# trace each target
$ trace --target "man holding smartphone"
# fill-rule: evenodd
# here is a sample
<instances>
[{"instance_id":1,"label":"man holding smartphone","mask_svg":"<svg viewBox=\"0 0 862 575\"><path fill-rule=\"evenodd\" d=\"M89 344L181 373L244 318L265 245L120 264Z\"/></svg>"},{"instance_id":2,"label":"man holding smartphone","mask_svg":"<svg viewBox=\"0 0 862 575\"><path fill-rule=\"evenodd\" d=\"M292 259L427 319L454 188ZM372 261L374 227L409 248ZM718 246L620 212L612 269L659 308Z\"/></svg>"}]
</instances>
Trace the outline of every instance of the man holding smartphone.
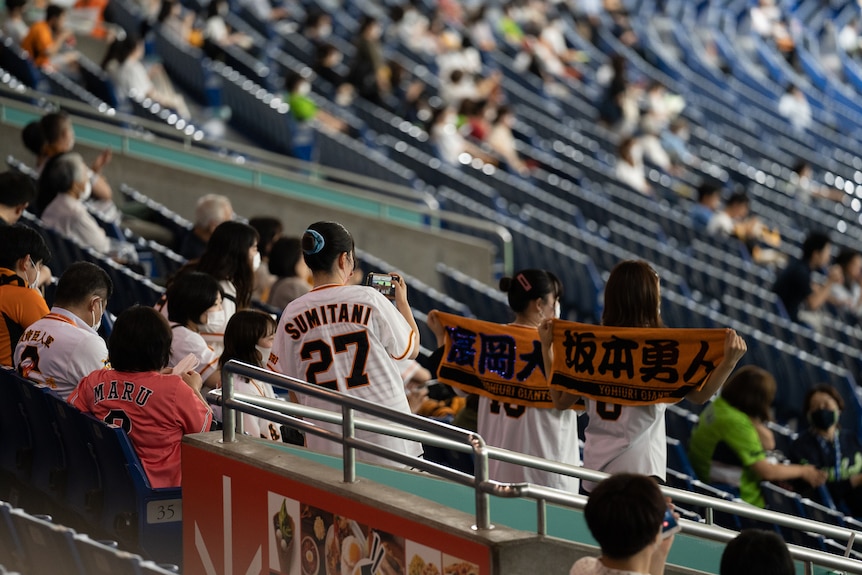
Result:
<instances>
[{"instance_id":1,"label":"man holding smartphone","mask_svg":"<svg viewBox=\"0 0 862 575\"><path fill-rule=\"evenodd\" d=\"M673 541L673 535L680 530L676 517L654 479L645 475L633 474L617 474L606 479L596 486L591 493L584 512L588 527L601 548L601 557L586 557L577 561L570 571L570 575L663 575L667 556Z\"/></svg>"}]
</instances>

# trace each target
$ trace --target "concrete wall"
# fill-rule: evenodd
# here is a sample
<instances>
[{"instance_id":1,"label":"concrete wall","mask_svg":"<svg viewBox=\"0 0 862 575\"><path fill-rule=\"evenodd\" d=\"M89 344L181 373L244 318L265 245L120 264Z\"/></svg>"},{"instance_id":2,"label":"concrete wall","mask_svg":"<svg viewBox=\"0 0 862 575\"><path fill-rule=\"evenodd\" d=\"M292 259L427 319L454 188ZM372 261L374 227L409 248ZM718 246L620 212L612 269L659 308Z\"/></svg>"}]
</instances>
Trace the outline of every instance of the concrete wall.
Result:
<instances>
[{"instance_id":1,"label":"concrete wall","mask_svg":"<svg viewBox=\"0 0 862 575\"><path fill-rule=\"evenodd\" d=\"M337 206L322 206L310 201L288 199L271 192L234 184L179 169L144 161L115 152L113 160L104 173L116 188L121 183L127 183L191 220L197 197L206 193L219 193L230 198L237 212L245 217L268 215L281 218L288 234L299 235L309 224L319 220L338 220L353 233L358 247L389 262L399 269L438 289L441 285L435 269L437 262L442 262L487 283L492 283L493 247L486 241L444 231L431 231L359 214ZM0 153L4 159L10 154L29 163L33 158L21 145L19 128L0 124ZM90 162L99 151L79 142L75 148Z\"/></svg>"}]
</instances>

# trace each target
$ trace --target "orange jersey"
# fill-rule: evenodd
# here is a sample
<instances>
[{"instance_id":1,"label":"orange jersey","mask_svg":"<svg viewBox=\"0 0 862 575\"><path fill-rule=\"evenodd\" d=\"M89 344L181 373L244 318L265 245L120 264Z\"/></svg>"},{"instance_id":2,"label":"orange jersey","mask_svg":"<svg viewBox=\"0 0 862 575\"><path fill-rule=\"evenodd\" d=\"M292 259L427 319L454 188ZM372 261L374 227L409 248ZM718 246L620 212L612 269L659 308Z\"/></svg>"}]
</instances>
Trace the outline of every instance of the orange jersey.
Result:
<instances>
[{"instance_id":1,"label":"orange jersey","mask_svg":"<svg viewBox=\"0 0 862 575\"><path fill-rule=\"evenodd\" d=\"M0 322L0 365L7 366L12 366L12 357L13 351L25 329L49 313L47 305L41 294L35 290L28 288L24 280L13 271L5 268L0 268Z\"/></svg>"},{"instance_id":2,"label":"orange jersey","mask_svg":"<svg viewBox=\"0 0 862 575\"><path fill-rule=\"evenodd\" d=\"M44 21L40 21L33 24L21 44L21 48L27 52L38 67L46 67L50 62L50 56L49 51L53 48L54 42L53 34L49 24Z\"/></svg>"}]
</instances>

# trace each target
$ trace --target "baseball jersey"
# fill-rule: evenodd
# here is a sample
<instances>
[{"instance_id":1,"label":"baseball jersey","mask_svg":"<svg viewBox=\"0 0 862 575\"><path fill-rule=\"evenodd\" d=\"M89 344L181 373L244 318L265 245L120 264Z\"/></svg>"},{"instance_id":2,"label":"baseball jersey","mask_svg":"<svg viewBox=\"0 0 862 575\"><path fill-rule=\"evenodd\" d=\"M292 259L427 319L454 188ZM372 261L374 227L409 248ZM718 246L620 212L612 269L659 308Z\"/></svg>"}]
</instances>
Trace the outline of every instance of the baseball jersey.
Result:
<instances>
[{"instance_id":1,"label":"baseball jersey","mask_svg":"<svg viewBox=\"0 0 862 575\"><path fill-rule=\"evenodd\" d=\"M749 416L732 406L723 397L717 397L701 414L698 424L693 431L689 443L689 457L692 466L701 481L727 484L740 487L740 498L749 503L761 507L765 507L765 501L760 489L760 478L749 466L767 457L756 429Z\"/></svg>"},{"instance_id":2,"label":"baseball jersey","mask_svg":"<svg viewBox=\"0 0 862 575\"><path fill-rule=\"evenodd\" d=\"M181 486L181 441L185 434L209 431L212 415L207 405L179 376L152 372L129 373L112 370L102 370L93 373L83 379L68 399L69 403L109 424L121 427L126 431L132 443L153 488Z\"/></svg>"},{"instance_id":3,"label":"baseball jersey","mask_svg":"<svg viewBox=\"0 0 862 575\"><path fill-rule=\"evenodd\" d=\"M478 411L478 432L489 445L572 465L580 465L580 456L577 432L577 412L570 409L566 410L535 408L500 402L486 397L480 397ZM578 494L578 482L576 478L489 459L489 478L504 482L527 482L559 489Z\"/></svg>"},{"instance_id":4,"label":"baseball jersey","mask_svg":"<svg viewBox=\"0 0 862 575\"><path fill-rule=\"evenodd\" d=\"M657 404L642 406L631 406L600 402L584 398L589 421L585 432L584 467L612 474L621 472L636 473L657 477L663 481L666 477L667 449L666 442L665 419L666 404ZM588 492L594 487L595 483L584 481L584 487Z\"/></svg>"},{"instance_id":5,"label":"baseball jersey","mask_svg":"<svg viewBox=\"0 0 862 575\"><path fill-rule=\"evenodd\" d=\"M404 413L410 412L397 361L409 357L418 345L418 336L389 300L370 286L320 286L290 303L281 316L268 366L272 370L330 389L349 394ZM418 456L423 452L420 443L358 430L355 436L406 454ZM309 449L340 455L342 447L334 442L308 434L306 439ZM328 402L298 394L299 402L308 406L340 412L340 408ZM357 458L365 461L393 463L357 450ZM315 423L340 434L340 426ZM379 419L363 414L356 417Z\"/></svg>"},{"instance_id":6,"label":"baseball jersey","mask_svg":"<svg viewBox=\"0 0 862 575\"><path fill-rule=\"evenodd\" d=\"M49 313L48 306L40 293L28 287L25 281L12 270L0 267L0 317L0 361L0 365L11 367L13 351L20 337L29 326Z\"/></svg>"},{"instance_id":7,"label":"baseball jersey","mask_svg":"<svg viewBox=\"0 0 862 575\"><path fill-rule=\"evenodd\" d=\"M173 337L171 345L171 352L168 367L173 367L190 353L196 357L199 362L195 370L201 377L204 382L217 370L219 357L215 352L205 341L201 335L185 327L175 323L171 323Z\"/></svg>"},{"instance_id":8,"label":"baseball jersey","mask_svg":"<svg viewBox=\"0 0 862 575\"><path fill-rule=\"evenodd\" d=\"M277 423L250 414L242 413L243 425L244 433L253 437L258 438L258 437L275 441L281 441L281 425ZM249 395L253 395L273 399L279 399L276 395L271 385L269 384L241 377L236 377L234 390L238 393Z\"/></svg>"},{"instance_id":9,"label":"baseball jersey","mask_svg":"<svg viewBox=\"0 0 862 575\"><path fill-rule=\"evenodd\" d=\"M236 297L236 289L232 282L224 280L219 282L219 286L223 294L222 307L224 311L225 321L224 325L219 326L215 329L205 325L201 327L200 335L217 356L220 356L224 349L224 330L229 320L237 312ZM154 306L157 311L167 319L169 319L169 303L164 296Z\"/></svg>"},{"instance_id":10,"label":"baseball jersey","mask_svg":"<svg viewBox=\"0 0 862 575\"><path fill-rule=\"evenodd\" d=\"M20 375L37 383L49 386L65 399L69 396L83 378L96 370L104 369L108 364L108 350L104 340L89 325L69 311L55 306L48 315L29 326L19 341L14 354L14 364Z\"/></svg>"}]
</instances>

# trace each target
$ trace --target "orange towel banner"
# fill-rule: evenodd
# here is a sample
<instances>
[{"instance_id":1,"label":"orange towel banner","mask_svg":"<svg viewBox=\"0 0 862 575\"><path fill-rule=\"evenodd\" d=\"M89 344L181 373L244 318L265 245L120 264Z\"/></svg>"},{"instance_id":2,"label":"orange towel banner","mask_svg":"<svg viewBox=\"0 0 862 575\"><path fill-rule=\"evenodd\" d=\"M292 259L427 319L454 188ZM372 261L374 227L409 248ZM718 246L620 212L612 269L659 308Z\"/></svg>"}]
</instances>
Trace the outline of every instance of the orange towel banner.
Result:
<instances>
[{"instance_id":1,"label":"orange towel banner","mask_svg":"<svg viewBox=\"0 0 862 575\"><path fill-rule=\"evenodd\" d=\"M550 387L580 395L594 400L625 405L645 405L659 403L675 403L691 391L702 387L708 376L724 357L725 329L668 329L607 327L555 320L553 349L554 357Z\"/></svg>"},{"instance_id":2,"label":"orange towel banner","mask_svg":"<svg viewBox=\"0 0 862 575\"><path fill-rule=\"evenodd\" d=\"M439 318L446 331L445 349L438 373L438 380L469 393L477 394L506 403L543 408L553 407L545 374L541 346L536 328L504 325L467 318L445 313L439 313Z\"/></svg>"}]
</instances>

